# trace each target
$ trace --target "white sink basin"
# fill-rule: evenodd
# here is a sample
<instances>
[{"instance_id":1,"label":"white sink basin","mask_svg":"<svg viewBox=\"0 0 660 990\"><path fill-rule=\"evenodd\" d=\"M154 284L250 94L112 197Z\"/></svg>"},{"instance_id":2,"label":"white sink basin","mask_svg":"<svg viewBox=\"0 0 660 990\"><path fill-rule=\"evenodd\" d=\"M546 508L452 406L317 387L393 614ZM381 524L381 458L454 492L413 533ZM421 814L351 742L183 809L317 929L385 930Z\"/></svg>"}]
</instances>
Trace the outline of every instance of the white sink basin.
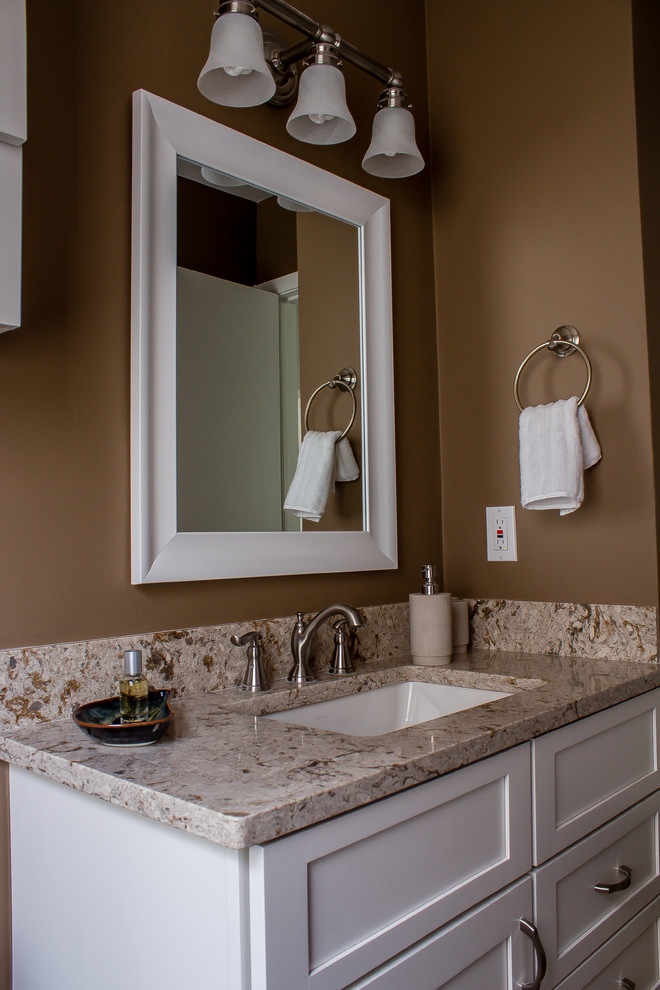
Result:
<instances>
[{"instance_id":1,"label":"white sink basin","mask_svg":"<svg viewBox=\"0 0 660 990\"><path fill-rule=\"evenodd\" d=\"M461 687L443 684L409 681L275 713L262 716L292 724L325 729L357 736L375 736L415 725L508 696L511 692L501 692Z\"/></svg>"}]
</instances>

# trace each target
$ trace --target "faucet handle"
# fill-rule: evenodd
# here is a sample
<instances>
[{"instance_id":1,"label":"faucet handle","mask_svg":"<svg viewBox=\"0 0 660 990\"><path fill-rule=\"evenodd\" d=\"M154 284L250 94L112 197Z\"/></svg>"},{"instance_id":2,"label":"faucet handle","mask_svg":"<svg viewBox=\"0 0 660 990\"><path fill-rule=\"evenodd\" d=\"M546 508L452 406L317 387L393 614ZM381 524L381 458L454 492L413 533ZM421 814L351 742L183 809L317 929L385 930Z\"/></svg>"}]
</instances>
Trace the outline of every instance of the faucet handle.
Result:
<instances>
[{"instance_id":1,"label":"faucet handle","mask_svg":"<svg viewBox=\"0 0 660 990\"><path fill-rule=\"evenodd\" d=\"M248 632L241 636L233 635L231 636L230 641L234 646L241 646L252 643L258 646L262 638L262 634L254 630Z\"/></svg>"},{"instance_id":2,"label":"faucet handle","mask_svg":"<svg viewBox=\"0 0 660 990\"><path fill-rule=\"evenodd\" d=\"M328 670L329 674L338 675L345 674L354 672L354 668L351 655L348 641L349 635L347 620L343 617L332 624L335 631L335 643L333 656L331 664Z\"/></svg>"},{"instance_id":3,"label":"faucet handle","mask_svg":"<svg viewBox=\"0 0 660 990\"><path fill-rule=\"evenodd\" d=\"M307 630L307 625L304 620L306 614L301 611L297 611L291 638L291 648L294 661L287 675L287 682L299 685L316 680L316 676L310 670L307 663L307 658L303 654L301 645L305 638Z\"/></svg>"},{"instance_id":4,"label":"faucet handle","mask_svg":"<svg viewBox=\"0 0 660 990\"><path fill-rule=\"evenodd\" d=\"M268 691L271 687L263 667L263 648L261 644L262 634L256 631L249 631L242 636L232 635L229 641L236 646L247 646L247 664L240 690L254 692Z\"/></svg>"}]
</instances>

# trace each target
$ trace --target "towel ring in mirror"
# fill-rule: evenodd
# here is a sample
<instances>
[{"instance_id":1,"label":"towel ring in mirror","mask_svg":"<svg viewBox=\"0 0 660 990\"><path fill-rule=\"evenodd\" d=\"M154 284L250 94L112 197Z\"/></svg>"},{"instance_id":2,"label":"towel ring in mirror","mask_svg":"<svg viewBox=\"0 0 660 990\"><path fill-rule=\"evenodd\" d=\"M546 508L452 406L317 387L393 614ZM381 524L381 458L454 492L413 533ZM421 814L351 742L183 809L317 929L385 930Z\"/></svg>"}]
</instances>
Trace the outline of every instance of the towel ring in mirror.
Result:
<instances>
[{"instance_id":1,"label":"towel ring in mirror","mask_svg":"<svg viewBox=\"0 0 660 990\"><path fill-rule=\"evenodd\" d=\"M579 353L585 362L587 378L585 387L578 401L578 406L582 405L591 387L592 375L592 368L591 363L586 353L579 345L579 336L575 328L570 326L561 326L553 333L550 339L535 347L521 362L515 375L513 389L515 403L520 411L524 409L519 396L519 382L522 371L533 356L544 349L548 349L558 357L564 357L574 352Z\"/></svg>"},{"instance_id":2,"label":"towel ring in mirror","mask_svg":"<svg viewBox=\"0 0 660 990\"><path fill-rule=\"evenodd\" d=\"M346 437L355 422L357 407L357 403L354 390L357 380L356 372L351 368L346 367L331 379L321 384L312 394L309 399L305 410L304 419L304 425L306 433L309 430L308 419L309 410L315 397L326 387L333 389L337 387L350 393L353 403L353 408L351 418L349 424L337 439L337 443Z\"/></svg>"}]
</instances>

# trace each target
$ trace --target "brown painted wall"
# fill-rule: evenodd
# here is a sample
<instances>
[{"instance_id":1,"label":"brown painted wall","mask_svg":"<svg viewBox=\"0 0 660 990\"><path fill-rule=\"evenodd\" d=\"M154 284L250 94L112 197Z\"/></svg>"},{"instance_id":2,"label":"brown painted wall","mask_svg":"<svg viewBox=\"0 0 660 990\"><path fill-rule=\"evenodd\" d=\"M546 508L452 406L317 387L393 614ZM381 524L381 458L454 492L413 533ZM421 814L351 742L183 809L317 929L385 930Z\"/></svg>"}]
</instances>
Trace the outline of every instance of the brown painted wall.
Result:
<instances>
[{"instance_id":1,"label":"brown painted wall","mask_svg":"<svg viewBox=\"0 0 660 990\"><path fill-rule=\"evenodd\" d=\"M655 604L657 599L656 548L648 371L636 147L630 0L591 0L530 3L526 0L427 0L440 391L445 584L458 594L530 600ZM603 461L587 475L584 507L569 516L520 509L516 408L512 396L513 377L522 358L562 323L575 324L593 364L594 381L587 404L603 450ZM548 402L583 389L584 365L577 356L560 361L545 351L525 370L520 393L525 404ZM518 563L487 563L485 548L485 506L517 503Z\"/></svg>"},{"instance_id":2,"label":"brown painted wall","mask_svg":"<svg viewBox=\"0 0 660 990\"><path fill-rule=\"evenodd\" d=\"M345 599L364 604L402 600L424 559L440 558L439 469L429 172L400 183L369 178L361 169L380 84L347 65L347 90L359 133L349 144L320 149L290 139L284 129L287 111L264 107L236 110L219 107L200 96L195 81L207 55L214 4L191 6L188 1L118 0L106 9L78 0L57 11L44 0L30 0L28 7L29 139L25 147L23 327L0 337L0 392L3 546L0 556L0 646L35 644L290 613ZM131 587L129 575L129 388L131 92L144 88L392 197L400 566L399 571ZM406 3L405 17L395 0L366 0L341 6L326 0L308 0L305 10L403 72L418 109L419 140L426 151L426 82L423 49L424 9L422 0ZM428 428L422 437L416 428L422 404ZM416 245L413 263L405 245ZM422 472L429 485L415 483Z\"/></svg>"},{"instance_id":3,"label":"brown painted wall","mask_svg":"<svg viewBox=\"0 0 660 990\"><path fill-rule=\"evenodd\" d=\"M653 385L660 379L660 132L658 125L660 117L660 7L655 0L633 0L633 34L635 57L635 86L637 121L638 153L646 307L647 318L653 438L655 461L660 464L660 395ZM660 504L660 494L656 484L656 519Z\"/></svg>"}]
</instances>

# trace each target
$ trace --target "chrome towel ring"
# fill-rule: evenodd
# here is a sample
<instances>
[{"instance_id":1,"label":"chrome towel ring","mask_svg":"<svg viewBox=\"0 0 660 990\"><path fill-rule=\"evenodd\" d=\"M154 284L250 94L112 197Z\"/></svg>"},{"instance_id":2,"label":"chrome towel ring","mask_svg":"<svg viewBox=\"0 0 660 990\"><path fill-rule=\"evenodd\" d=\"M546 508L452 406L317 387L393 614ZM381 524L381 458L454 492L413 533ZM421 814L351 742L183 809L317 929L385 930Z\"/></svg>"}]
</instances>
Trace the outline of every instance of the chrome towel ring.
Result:
<instances>
[{"instance_id":1,"label":"chrome towel ring","mask_svg":"<svg viewBox=\"0 0 660 990\"><path fill-rule=\"evenodd\" d=\"M518 387L521 374L525 366L534 355L546 348L558 357L564 357L574 352L579 353L585 362L587 374L586 385L578 401L578 406L582 405L591 387L592 375L592 368L591 363L586 353L579 345L579 336L577 330L570 326L561 326L553 333L550 339L535 347L521 362L515 375L513 388L514 398L518 408L522 413L523 407L520 401Z\"/></svg>"},{"instance_id":2,"label":"chrome towel ring","mask_svg":"<svg viewBox=\"0 0 660 990\"><path fill-rule=\"evenodd\" d=\"M314 399L322 389L327 388L333 389L337 387L351 394L353 405L352 414L349 424L337 440L338 442L347 436L354 423L357 409L357 403L354 390L357 380L357 375L354 369L346 367L331 379L321 384L312 394L309 399L305 410L304 419L304 425L306 433L309 429L308 420L308 416L310 408Z\"/></svg>"}]
</instances>

